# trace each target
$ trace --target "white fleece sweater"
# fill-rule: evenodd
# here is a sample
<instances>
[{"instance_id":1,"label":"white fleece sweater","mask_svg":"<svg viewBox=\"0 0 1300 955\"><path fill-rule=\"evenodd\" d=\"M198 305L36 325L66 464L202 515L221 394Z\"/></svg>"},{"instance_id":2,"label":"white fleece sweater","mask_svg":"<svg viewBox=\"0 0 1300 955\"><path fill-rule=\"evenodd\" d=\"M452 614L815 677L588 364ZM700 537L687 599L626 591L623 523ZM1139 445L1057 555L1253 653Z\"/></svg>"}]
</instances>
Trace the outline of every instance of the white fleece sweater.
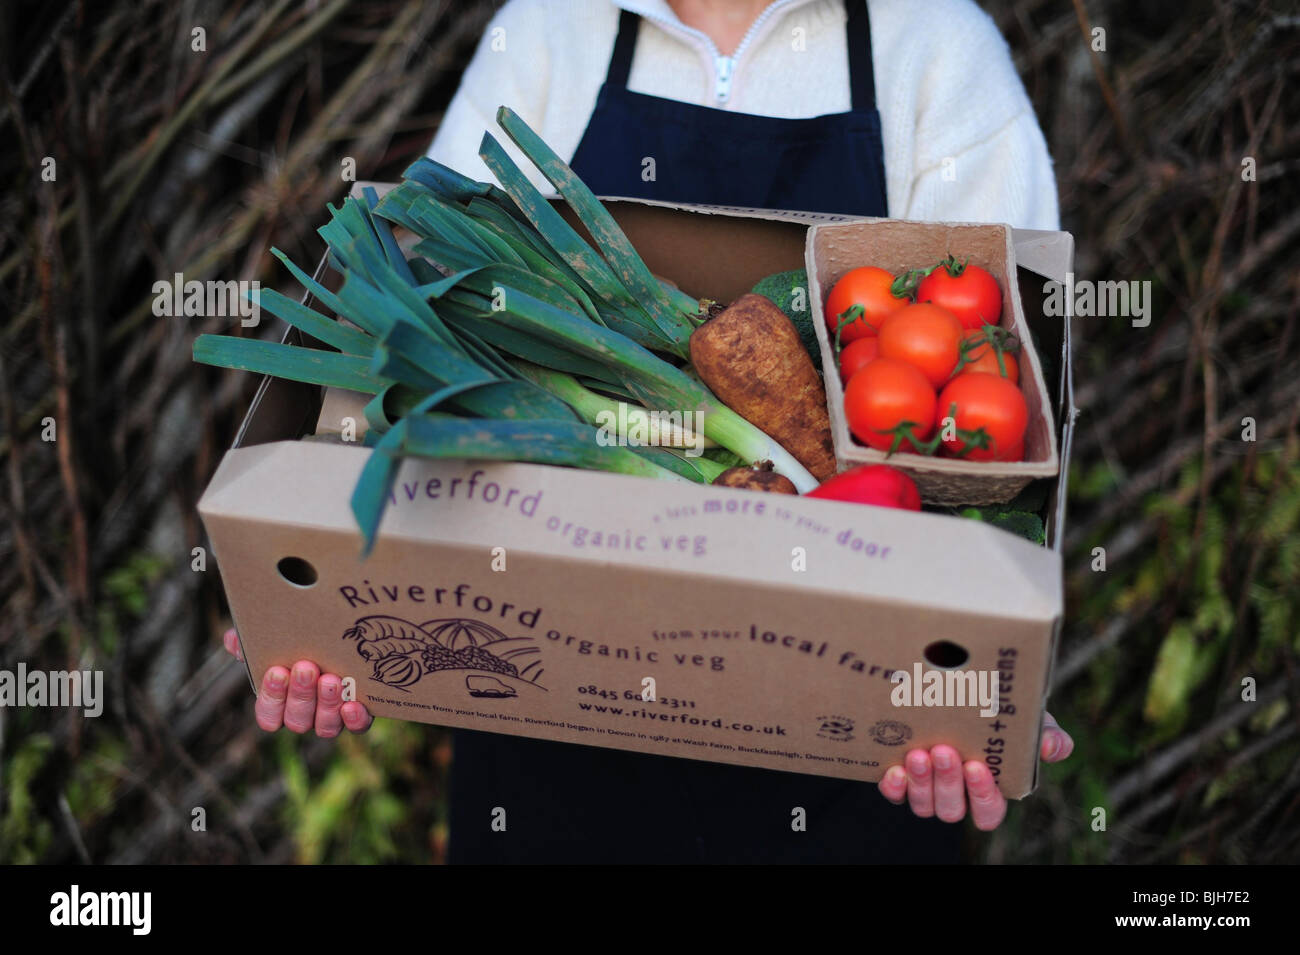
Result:
<instances>
[{"instance_id":1,"label":"white fleece sweater","mask_svg":"<svg viewBox=\"0 0 1300 955\"><path fill-rule=\"evenodd\" d=\"M480 181L496 181L477 155L482 134L490 129L545 195L555 191L495 125L496 107L510 105L566 161L576 152L604 79L623 7L643 16L628 83L632 91L704 106L775 117L800 118L847 111L850 103L844 0L774 0L760 16L732 58L721 58L708 36L682 24L665 0L509 0L490 22L427 154ZM889 213L892 217L925 220L1004 222L1022 228L1059 229L1056 183L1047 146L1006 45L991 19L971 0L869 0L877 106L881 115Z\"/></svg>"}]
</instances>

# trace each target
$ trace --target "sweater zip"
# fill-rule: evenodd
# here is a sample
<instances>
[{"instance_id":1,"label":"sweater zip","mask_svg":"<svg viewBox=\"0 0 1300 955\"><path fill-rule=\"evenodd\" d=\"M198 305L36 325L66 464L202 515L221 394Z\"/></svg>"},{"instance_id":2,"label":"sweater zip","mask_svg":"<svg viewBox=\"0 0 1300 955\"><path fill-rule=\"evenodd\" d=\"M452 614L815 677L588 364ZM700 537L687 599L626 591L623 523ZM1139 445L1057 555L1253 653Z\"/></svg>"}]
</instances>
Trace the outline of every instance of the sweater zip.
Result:
<instances>
[{"instance_id":1,"label":"sweater zip","mask_svg":"<svg viewBox=\"0 0 1300 955\"><path fill-rule=\"evenodd\" d=\"M715 55L715 66L717 78L715 86L715 97L719 103L725 103L730 93L731 79L735 64L735 58L718 55Z\"/></svg>"},{"instance_id":2,"label":"sweater zip","mask_svg":"<svg viewBox=\"0 0 1300 955\"><path fill-rule=\"evenodd\" d=\"M715 87L715 97L720 104L727 102L730 95L731 83L735 68L742 54L760 28L772 14L785 5L779 0L766 7L754 21L731 56L722 56L710 38L709 43L715 56L715 64L717 72L717 83Z\"/></svg>"},{"instance_id":3,"label":"sweater zip","mask_svg":"<svg viewBox=\"0 0 1300 955\"><path fill-rule=\"evenodd\" d=\"M668 27L688 34L703 42L712 56L715 71L714 98L719 105L725 104L730 96L736 65L741 55L761 28L772 15L790 5L794 0L777 0L765 8L750 26L732 56L722 56L710 36L699 30L687 26L677 19L670 19L653 12L644 12L637 15L656 21Z\"/></svg>"}]
</instances>

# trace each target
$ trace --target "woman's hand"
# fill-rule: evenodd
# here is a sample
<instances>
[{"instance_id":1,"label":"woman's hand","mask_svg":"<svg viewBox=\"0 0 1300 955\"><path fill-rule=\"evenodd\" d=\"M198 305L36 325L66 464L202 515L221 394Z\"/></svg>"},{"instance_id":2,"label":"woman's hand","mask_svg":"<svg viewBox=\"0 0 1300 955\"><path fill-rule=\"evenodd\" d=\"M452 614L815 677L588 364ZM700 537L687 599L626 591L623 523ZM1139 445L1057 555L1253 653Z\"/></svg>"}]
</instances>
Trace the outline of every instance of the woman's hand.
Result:
<instances>
[{"instance_id":1,"label":"woman's hand","mask_svg":"<svg viewBox=\"0 0 1300 955\"><path fill-rule=\"evenodd\" d=\"M938 816L942 821L954 823L964 819L969 801L972 819L977 829L989 831L997 828L1006 816L1007 802L997 787L990 769L983 761L969 760L963 765L956 750L950 746L938 745L929 750L913 749L906 754L904 765L890 768L878 785L882 795L891 802L901 805L906 800L917 817ZM1060 761L1070 756L1074 742L1049 713L1045 713L1045 724L1041 747L1041 758L1048 763Z\"/></svg>"},{"instance_id":2,"label":"woman's hand","mask_svg":"<svg viewBox=\"0 0 1300 955\"><path fill-rule=\"evenodd\" d=\"M264 675L255 707L257 724L265 731L274 732L282 726L295 733L303 734L314 728L318 736L325 738L337 737L344 727L355 733L364 733L374 721L362 703L354 701L342 702L342 679L334 674L322 674L313 662L302 660L293 665L292 672L277 666L269 668ZM222 636L226 649L238 659L243 660L236 631L232 628Z\"/></svg>"}]
</instances>

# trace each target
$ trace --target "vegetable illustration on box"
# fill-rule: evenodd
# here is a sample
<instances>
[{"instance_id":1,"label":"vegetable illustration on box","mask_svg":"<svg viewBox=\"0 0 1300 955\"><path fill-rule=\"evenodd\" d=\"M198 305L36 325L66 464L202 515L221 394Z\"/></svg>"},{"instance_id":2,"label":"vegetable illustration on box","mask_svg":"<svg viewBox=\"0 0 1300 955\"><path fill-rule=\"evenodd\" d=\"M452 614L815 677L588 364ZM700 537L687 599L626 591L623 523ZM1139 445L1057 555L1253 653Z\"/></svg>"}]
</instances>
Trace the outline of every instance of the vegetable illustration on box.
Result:
<instances>
[{"instance_id":1,"label":"vegetable illustration on box","mask_svg":"<svg viewBox=\"0 0 1300 955\"><path fill-rule=\"evenodd\" d=\"M359 619L343 633L343 639L356 641L357 655L373 665L372 679L389 687L405 691L427 674L453 670L479 670L498 675L492 678L469 676L464 683L472 697L509 697L518 696L517 686L524 685L546 690L539 682L543 672L539 650L529 637L512 638L493 627L476 620L463 618L434 619L419 624L388 615L374 615Z\"/></svg>"}]
</instances>

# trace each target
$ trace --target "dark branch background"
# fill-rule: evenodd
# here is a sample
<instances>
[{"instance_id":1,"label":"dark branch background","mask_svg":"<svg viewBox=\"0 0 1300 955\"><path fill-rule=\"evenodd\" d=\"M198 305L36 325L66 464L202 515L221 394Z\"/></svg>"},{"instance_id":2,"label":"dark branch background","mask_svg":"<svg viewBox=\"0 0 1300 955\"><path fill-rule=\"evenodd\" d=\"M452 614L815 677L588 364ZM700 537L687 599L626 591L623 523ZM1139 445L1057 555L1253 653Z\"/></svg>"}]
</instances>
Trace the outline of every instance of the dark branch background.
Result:
<instances>
[{"instance_id":1,"label":"dark branch background","mask_svg":"<svg viewBox=\"0 0 1300 955\"><path fill-rule=\"evenodd\" d=\"M193 365L190 342L222 321L156 318L150 308L157 279L251 279L294 295L293 283L267 251L274 244L302 263L318 259L326 203L343 196L342 162L353 159L358 178L390 180L425 150L496 3L332 0L122 1L0 5L0 167L7 185L0 206L0 668L104 669L108 701L103 716L0 707L0 862L427 861L444 857L448 735L433 727L380 720L367 736L328 741L258 731L245 678L218 643L228 621L217 569L191 570L191 549L206 544L194 506L247 407L256 378ZM1300 220L1300 100L1300 16L1285 2L984 1L1012 48L1056 162L1064 227L1076 235L1079 278L1152 281L1155 317L1146 329L1122 319L1076 319L1078 406L1067 547L1068 615L1050 708L1078 745L993 837L970 832L971 861L1261 863L1300 859L1300 398L1297 255ZM206 52L192 50L193 27L206 29ZM206 810L207 831L191 829L194 808Z\"/></svg>"}]
</instances>

